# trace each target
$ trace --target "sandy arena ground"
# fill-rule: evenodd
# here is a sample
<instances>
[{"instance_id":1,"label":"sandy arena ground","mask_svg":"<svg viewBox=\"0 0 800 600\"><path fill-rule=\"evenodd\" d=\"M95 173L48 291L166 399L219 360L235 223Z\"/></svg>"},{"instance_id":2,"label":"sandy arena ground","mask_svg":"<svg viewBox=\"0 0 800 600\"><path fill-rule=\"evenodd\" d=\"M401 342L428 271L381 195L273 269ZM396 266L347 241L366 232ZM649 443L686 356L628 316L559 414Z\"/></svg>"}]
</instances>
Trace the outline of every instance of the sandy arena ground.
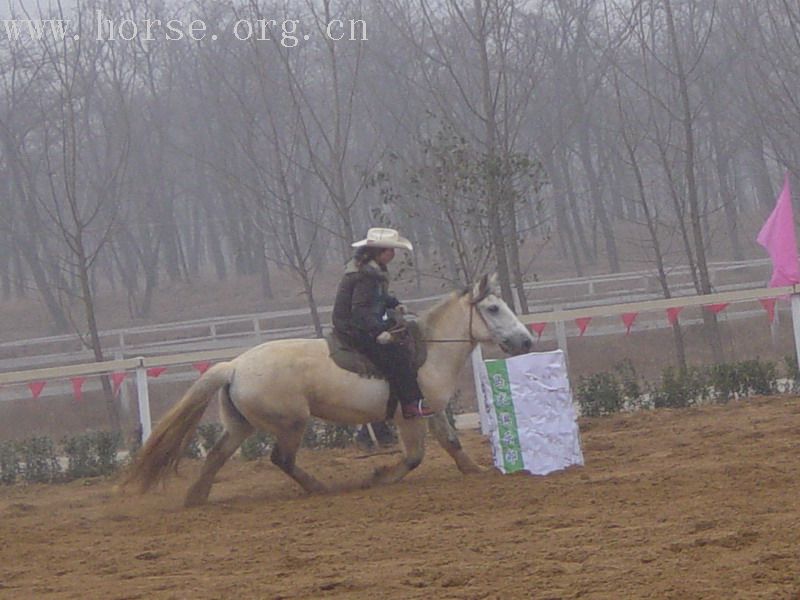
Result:
<instances>
[{"instance_id":1,"label":"sandy arena ground","mask_svg":"<svg viewBox=\"0 0 800 600\"><path fill-rule=\"evenodd\" d=\"M265 460L257 463L231 462L221 473L208 506L189 510L179 508L186 479L179 479L165 491L141 498L114 498L111 482L94 480L54 486L0 487L0 598L190 598L195 599L259 598L610 598L800 598L800 399L776 398L679 411L663 411L581 421L586 466L546 478L488 473L464 478L434 443L424 464L400 485L307 497ZM299 462L327 481L356 481L397 456L378 455L365 458L356 450L301 452ZM466 448L484 465L490 464L489 447L476 432L462 435ZM182 473L191 474L198 466L186 463Z\"/></svg>"}]
</instances>

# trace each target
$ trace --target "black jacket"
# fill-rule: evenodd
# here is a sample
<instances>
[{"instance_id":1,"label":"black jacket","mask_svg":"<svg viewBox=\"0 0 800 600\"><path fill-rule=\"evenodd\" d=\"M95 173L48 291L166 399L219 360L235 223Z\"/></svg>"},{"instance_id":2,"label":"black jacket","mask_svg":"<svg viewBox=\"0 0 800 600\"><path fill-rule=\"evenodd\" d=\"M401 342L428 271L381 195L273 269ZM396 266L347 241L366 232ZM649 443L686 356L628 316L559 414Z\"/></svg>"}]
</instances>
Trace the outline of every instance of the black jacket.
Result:
<instances>
[{"instance_id":1,"label":"black jacket","mask_svg":"<svg viewBox=\"0 0 800 600\"><path fill-rule=\"evenodd\" d=\"M351 260L346 267L345 274L339 285L332 314L332 319L335 332L349 341L356 343L366 337L373 339L382 332L391 328L395 324L386 314L387 309L395 308L400 302L388 292L388 274L372 261L359 268Z\"/></svg>"}]
</instances>

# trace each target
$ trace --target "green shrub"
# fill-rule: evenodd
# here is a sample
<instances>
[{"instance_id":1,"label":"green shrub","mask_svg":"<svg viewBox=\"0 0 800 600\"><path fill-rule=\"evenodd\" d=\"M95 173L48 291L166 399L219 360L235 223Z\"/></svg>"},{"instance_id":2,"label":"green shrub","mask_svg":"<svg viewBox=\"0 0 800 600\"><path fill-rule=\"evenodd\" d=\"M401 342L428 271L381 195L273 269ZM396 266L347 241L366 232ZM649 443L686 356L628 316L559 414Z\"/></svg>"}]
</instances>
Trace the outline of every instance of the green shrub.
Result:
<instances>
[{"instance_id":1,"label":"green shrub","mask_svg":"<svg viewBox=\"0 0 800 600\"><path fill-rule=\"evenodd\" d=\"M784 368L787 378L789 379L790 387L789 391L796 393L800 392L800 369L796 357L793 355L788 355L784 357Z\"/></svg>"},{"instance_id":2,"label":"green shrub","mask_svg":"<svg viewBox=\"0 0 800 600\"><path fill-rule=\"evenodd\" d=\"M771 361L762 361L759 359L741 361L738 366L743 383L743 388L746 395L769 395L777 392L778 369L776 364Z\"/></svg>"},{"instance_id":3,"label":"green shrub","mask_svg":"<svg viewBox=\"0 0 800 600\"><path fill-rule=\"evenodd\" d=\"M726 402L732 399L746 397L752 395L768 395L774 393L777 388L777 365L773 362L754 359L730 364L713 365L709 370L709 377L710 383L714 390L715 399L720 402Z\"/></svg>"},{"instance_id":4,"label":"green shrub","mask_svg":"<svg viewBox=\"0 0 800 600\"><path fill-rule=\"evenodd\" d=\"M311 419L305 432L302 445L307 448L317 449L324 448L341 448L346 447L352 444L358 429L355 426L330 423L316 419Z\"/></svg>"},{"instance_id":5,"label":"green shrub","mask_svg":"<svg viewBox=\"0 0 800 600\"><path fill-rule=\"evenodd\" d=\"M205 423L198 426L197 435L199 439L199 444L206 453L209 452L220 438L223 432L223 426L219 423Z\"/></svg>"},{"instance_id":6,"label":"green shrub","mask_svg":"<svg viewBox=\"0 0 800 600\"><path fill-rule=\"evenodd\" d=\"M577 399L581 409L581 413L585 416L593 417L605 415L617 412L622 409L624 402L623 389L616 377L612 373L601 372L586 376L582 376L579 380L577 388Z\"/></svg>"},{"instance_id":7,"label":"green shrub","mask_svg":"<svg viewBox=\"0 0 800 600\"><path fill-rule=\"evenodd\" d=\"M0 443L0 483L7 485L14 484L21 472L20 457L15 443Z\"/></svg>"},{"instance_id":8,"label":"green shrub","mask_svg":"<svg viewBox=\"0 0 800 600\"><path fill-rule=\"evenodd\" d=\"M98 431L78 435L65 438L62 442L62 446L68 460L66 479L72 479L107 475L115 471L118 465L117 453L120 443L120 438L118 434L108 432Z\"/></svg>"},{"instance_id":9,"label":"green shrub","mask_svg":"<svg viewBox=\"0 0 800 600\"><path fill-rule=\"evenodd\" d=\"M736 365L725 363L713 365L708 369L709 382L713 390L714 398L719 402L725 403L741 394L741 387L742 383L737 370Z\"/></svg>"},{"instance_id":10,"label":"green shrub","mask_svg":"<svg viewBox=\"0 0 800 600\"><path fill-rule=\"evenodd\" d=\"M673 367L667 367L662 373L661 381L650 392L652 405L656 408L683 408L709 398L709 385L707 375L703 369L693 367L684 372Z\"/></svg>"},{"instance_id":11,"label":"green shrub","mask_svg":"<svg viewBox=\"0 0 800 600\"><path fill-rule=\"evenodd\" d=\"M55 446L48 437L34 437L19 443L19 452L23 461L22 477L26 482L48 483L58 480L61 473L61 468L57 458Z\"/></svg>"},{"instance_id":12,"label":"green shrub","mask_svg":"<svg viewBox=\"0 0 800 600\"><path fill-rule=\"evenodd\" d=\"M202 453L201 452L199 438L195 435L190 438L186 444L183 449L183 457L188 458L197 459L201 457Z\"/></svg>"},{"instance_id":13,"label":"green shrub","mask_svg":"<svg viewBox=\"0 0 800 600\"><path fill-rule=\"evenodd\" d=\"M121 438L119 434L105 431L97 431L92 436L97 459L97 475L107 475L113 473L117 468L119 464L117 454L121 444Z\"/></svg>"},{"instance_id":14,"label":"green shrub","mask_svg":"<svg viewBox=\"0 0 800 600\"><path fill-rule=\"evenodd\" d=\"M95 473L97 460L93 450L93 445L88 435L76 435L62 440L62 445L68 460L66 475L68 479L93 476Z\"/></svg>"},{"instance_id":15,"label":"green shrub","mask_svg":"<svg viewBox=\"0 0 800 600\"><path fill-rule=\"evenodd\" d=\"M614 366L614 370L619 378L621 389L627 408L641 408L643 391L634 367L630 359L626 359Z\"/></svg>"},{"instance_id":16,"label":"green shrub","mask_svg":"<svg viewBox=\"0 0 800 600\"><path fill-rule=\"evenodd\" d=\"M273 443L271 436L264 432L258 432L246 439L242 444L240 450L241 455L244 460L255 460L269 454Z\"/></svg>"}]
</instances>

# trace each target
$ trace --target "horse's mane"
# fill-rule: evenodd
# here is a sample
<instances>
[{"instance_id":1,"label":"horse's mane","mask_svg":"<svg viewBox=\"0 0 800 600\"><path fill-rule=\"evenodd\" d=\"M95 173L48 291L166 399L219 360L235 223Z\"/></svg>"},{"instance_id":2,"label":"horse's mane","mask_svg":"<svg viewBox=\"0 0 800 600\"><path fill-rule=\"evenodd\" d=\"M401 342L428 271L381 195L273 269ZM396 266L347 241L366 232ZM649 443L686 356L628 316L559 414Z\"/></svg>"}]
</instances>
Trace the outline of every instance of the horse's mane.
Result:
<instances>
[{"instance_id":1,"label":"horse's mane","mask_svg":"<svg viewBox=\"0 0 800 600\"><path fill-rule=\"evenodd\" d=\"M423 312L420 318L420 321L426 329L433 328L442 318L452 301L456 300L469 293L470 288L466 287L459 290L455 290L428 310Z\"/></svg>"}]
</instances>

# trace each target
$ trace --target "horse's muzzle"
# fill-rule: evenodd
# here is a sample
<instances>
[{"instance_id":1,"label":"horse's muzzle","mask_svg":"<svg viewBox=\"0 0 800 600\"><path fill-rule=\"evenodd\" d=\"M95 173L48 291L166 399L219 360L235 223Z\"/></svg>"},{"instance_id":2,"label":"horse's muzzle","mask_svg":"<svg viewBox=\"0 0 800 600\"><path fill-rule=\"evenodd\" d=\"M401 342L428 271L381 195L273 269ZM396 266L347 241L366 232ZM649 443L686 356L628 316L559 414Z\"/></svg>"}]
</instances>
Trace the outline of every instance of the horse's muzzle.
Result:
<instances>
[{"instance_id":1,"label":"horse's muzzle","mask_svg":"<svg viewBox=\"0 0 800 600\"><path fill-rule=\"evenodd\" d=\"M528 335L519 335L512 338L504 338L499 344L500 348L507 354L514 355L524 354L530 352L533 346L533 339Z\"/></svg>"}]
</instances>

